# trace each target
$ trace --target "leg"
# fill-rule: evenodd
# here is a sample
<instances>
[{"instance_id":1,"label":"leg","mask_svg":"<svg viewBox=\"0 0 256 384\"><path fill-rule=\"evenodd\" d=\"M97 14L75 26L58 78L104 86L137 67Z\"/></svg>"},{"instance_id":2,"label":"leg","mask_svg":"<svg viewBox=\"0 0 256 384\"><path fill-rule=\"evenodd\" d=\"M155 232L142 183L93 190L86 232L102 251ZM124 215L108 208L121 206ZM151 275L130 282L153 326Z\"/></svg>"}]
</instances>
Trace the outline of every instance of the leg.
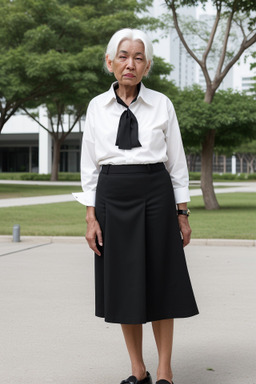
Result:
<instances>
[{"instance_id":1,"label":"leg","mask_svg":"<svg viewBox=\"0 0 256 384\"><path fill-rule=\"evenodd\" d=\"M121 324L126 344L130 358L131 362L132 373L138 380L142 380L147 376L146 372L146 368L143 360L142 351L142 324Z\"/></svg>"},{"instance_id":2,"label":"leg","mask_svg":"<svg viewBox=\"0 0 256 384\"><path fill-rule=\"evenodd\" d=\"M157 380L164 379L171 383L172 381L171 357L172 353L173 335L173 326L174 322L173 319L165 319L161 320L152 322L152 325L158 351L159 358L159 362L157 372Z\"/></svg>"}]
</instances>

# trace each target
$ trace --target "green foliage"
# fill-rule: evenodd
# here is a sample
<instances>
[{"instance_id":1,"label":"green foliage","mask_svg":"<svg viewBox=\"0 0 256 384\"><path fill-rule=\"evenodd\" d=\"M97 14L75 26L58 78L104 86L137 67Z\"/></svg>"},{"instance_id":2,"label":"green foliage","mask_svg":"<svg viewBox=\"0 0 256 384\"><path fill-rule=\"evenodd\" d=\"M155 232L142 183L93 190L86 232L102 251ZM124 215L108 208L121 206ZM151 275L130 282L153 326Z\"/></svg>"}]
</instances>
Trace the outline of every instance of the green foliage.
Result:
<instances>
[{"instance_id":1,"label":"green foliage","mask_svg":"<svg viewBox=\"0 0 256 384\"><path fill-rule=\"evenodd\" d=\"M244 143L240 145L235 148L234 147L234 152L239 153L244 153L256 155L256 140L252 140Z\"/></svg>"},{"instance_id":2,"label":"green foliage","mask_svg":"<svg viewBox=\"0 0 256 384\"><path fill-rule=\"evenodd\" d=\"M1 20L0 31L0 131L10 116L20 107L34 107L40 104L50 105L53 113L54 106L57 113L56 100L58 105L62 104L63 113L65 110L64 106L73 106L73 112L85 112L89 100L95 95L105 90L111 79L104 75L102 68L105 48L110 37L116 30L126 27L154 28L158 26L158 21L146 15L147 7L153 2L149 0L140 1L134 0L71 1L49 0L1 0L0 5Z\"/></svg>"},{"instance_id":3,"label":"green foliage","mask_svg":"<svg viewBox=\"0 0 256 384\"><path fill-rule=\"evenodd\" d=\"M199 147L209 127L209 123L211 119L210 105L203 101L204 97L204 92L199 86L195 85L191 87L180 91L172 98L176 111L182 133L183 142L186 147Z\"/></svg>"},{"instance_id":4,"label":"green foliage","mask_svg":"<svg viewBox=\"0 0 256 384\"><path fill-rule=\"evenodd\" d=\"M216 140L216 146L234 147L246 141L256 139L256 102L253 97L245 94L229 90L229 91L218 91L212 104L213 122L217 129Z\"/></svg>"},{"instance_id":5,"label":"green foliage","mask_svg":"<svg viewBox=\"0 0 256 384\"><path fill-rule=\"evenodd\" d=\"M0 179L3 180L18 180L37 181L50 181L51 175L49 174L28 173L9 173L1 172L0 175ZM76 173L60 172L59 175L59 181L80 181L80 173Z\"/></svg>"},{"instance_id":6,"label":"green foliage","mask_svg":"<svg viewBox=\"0 0 256 384\"><path fill-rule=\"evenodd\" d=\"M0 175L0 180L13 180L36 181L50 181L51 175L49 174L27 173L8 173L2 172ZM241 181L256 180L256 173L249 174L243 173L238 174L222 173L223 174L214 173L212 178L216 181ZM80 173L76 173L60 172L59 175L59 181L73 181L80 182ZM200 180L201 175L200 172L190 172L190 180ZM0 186L1 191L3 186Z\"/></svg>"},{"instance_id":7,"label":"green foliage","mask_svg":"<svg viewBox=\"0 0 256 384\"><path fill-rule=\"evenodd\" d=\"M162 58L158 57L155 56L153 60L153 65L151 69L148 77L143 79L143 82L146 87L150 88L163 93L166 94L173 95L177 93L178 91L177 87L172 82L168 80L168 76L172 70L173 69L172 65L169 64L165 62Z\"/></svg>"},{"instance_id":8,"label":"green foliage","mask_svg":"<svg viewBox=\"0 0 256 384\"><path fill-rule=\"evenodd\" d=\"M225 152L229 151L232 152L237 146L246 141L256 139L256 102L252 96L230 90L217 92L214 99L211 104L204 103L204 92L200 87L195 85L195 86L181 90L173 95L172 99L174 103L181 128L184 145L188 151L193 152L201 147L204 138L208 129L212 129L216 130L216 150L220 150Z\"/></svg>"},{"instance_id":9,"label":"green foliage","mask_svg":"<svg viewBox=\"0 0 256 384\"><path fill-rule=\"evenodd\" d=\"M221 182L230 181L256 181L256 173L247 174L247 173L232 174L230 173L220 173L222 174L217 173L213 173L213 180L216 181L223 181ZM201 173L199 172L190 172L189 175L190 180L193 181L199 181L201 177Z\"/></svg>"}]
</instances>

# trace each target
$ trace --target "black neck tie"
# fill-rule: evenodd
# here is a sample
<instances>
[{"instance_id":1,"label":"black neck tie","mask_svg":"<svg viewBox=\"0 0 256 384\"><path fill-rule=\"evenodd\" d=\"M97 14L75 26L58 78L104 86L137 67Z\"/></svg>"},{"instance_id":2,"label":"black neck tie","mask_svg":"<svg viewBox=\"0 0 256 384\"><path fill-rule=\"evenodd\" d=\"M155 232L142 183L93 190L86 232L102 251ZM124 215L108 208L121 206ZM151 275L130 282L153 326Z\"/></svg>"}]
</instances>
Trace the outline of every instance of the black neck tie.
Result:
<instances>
[{"instance_id":1,"label":"black neck tie","mask_svg":"<svg viewBox=\"0 0 256 384\"><path fill-rule=\"evenodd\" d=\"M140 147L141 145L138 139L138 123L136 118L127 105L123 101L116 93L116 97L117 102L127 108L120 117L116 141L115 145L117 145L121 149L131 149L135 147ZM140 88L140 83L138 86L138 93ZM137 97L131 102L136 101ZM116 91L117 87L116 86L115 91Z\"/></svg>"}]
</instances>

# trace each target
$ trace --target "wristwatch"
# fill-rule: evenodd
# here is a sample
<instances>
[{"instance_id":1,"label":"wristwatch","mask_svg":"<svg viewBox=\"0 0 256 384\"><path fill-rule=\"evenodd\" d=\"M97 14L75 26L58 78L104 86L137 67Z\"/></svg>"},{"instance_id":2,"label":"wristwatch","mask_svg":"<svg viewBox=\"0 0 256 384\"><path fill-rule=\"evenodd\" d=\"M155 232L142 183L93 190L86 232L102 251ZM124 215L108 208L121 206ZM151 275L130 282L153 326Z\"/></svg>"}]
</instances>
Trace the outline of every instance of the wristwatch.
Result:
<instances>
[{"instance_id":1,"label":"wristwatch","mask_svg":"<svg viewBox=\"0 0 256 384\"><path fill-rule=\"evenodd\" d=\"M189 215L190 217L190 210L188 209L186 210L177 210L177 215L184 215L188 217Z\"/></svg>"}]
</instances>

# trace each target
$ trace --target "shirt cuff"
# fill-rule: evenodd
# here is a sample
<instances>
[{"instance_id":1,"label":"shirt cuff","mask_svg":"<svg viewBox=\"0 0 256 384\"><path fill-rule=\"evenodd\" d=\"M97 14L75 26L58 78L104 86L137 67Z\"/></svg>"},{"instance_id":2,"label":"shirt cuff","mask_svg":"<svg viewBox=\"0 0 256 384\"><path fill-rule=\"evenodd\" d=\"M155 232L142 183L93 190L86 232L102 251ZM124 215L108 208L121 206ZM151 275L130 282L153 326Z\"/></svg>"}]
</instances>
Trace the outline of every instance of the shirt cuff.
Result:
<instances>
[{"instance_id":1,"label":"shirt cuff","mask_svg":"<svg viewBox=\"0 0 256 384\"><path fill-rule=\"evenodd\" d=\"M72 193L73 197L80 203L83 205L88 206L95 206L95 204L96 192L90 191L88 192L84 192Z\"/></svg>"},{"instance_id":2,"label":"shirt cuff","mask_svg":"<svg viewBox=\"0 0 256 384\"><path fill-rule=\"evenodd\" d=\"M190 197L189 190L187 187L184 187L180 188L174 189L174 193L175 199L176 204L185 203L190 201Z\"/></svg>"}]
</instances>

